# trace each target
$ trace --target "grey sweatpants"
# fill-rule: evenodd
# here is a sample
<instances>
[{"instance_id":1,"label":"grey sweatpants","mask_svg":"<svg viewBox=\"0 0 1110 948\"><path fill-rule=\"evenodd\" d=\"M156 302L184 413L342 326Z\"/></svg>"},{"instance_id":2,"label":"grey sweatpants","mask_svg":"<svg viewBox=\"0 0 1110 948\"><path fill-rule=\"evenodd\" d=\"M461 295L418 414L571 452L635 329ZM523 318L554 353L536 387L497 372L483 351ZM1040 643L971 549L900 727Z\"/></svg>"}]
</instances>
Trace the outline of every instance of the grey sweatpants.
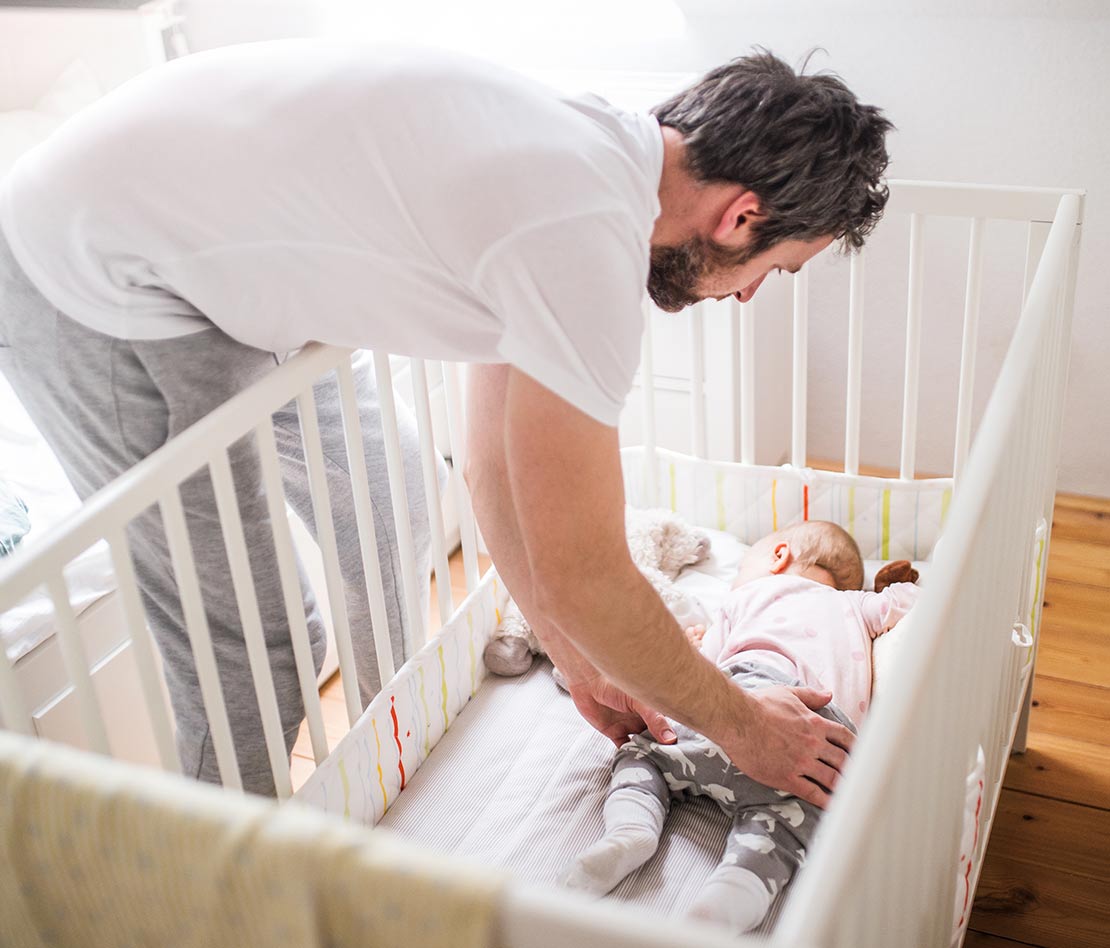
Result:
<instances>
[{"instance_id":1,"label":"grey sweatpants","mask_svg":"<svg viewBox=\"0 0 1110 948\"><path fill-rule=\"evenodd\" d=\"M721 864L746 868L763 880L772 898L783 890L804 858L820 817L820 809L791 794L769 788L740 772L714 743L678 722L672 722L678 741L670 745L655 743L647 733L635 736L619 750L614 762L610 793L631 788L656 798L667 813L672 797L682 798L687 794L708 796L733 818ZM734 685L747 689L781 685L797 685L801 683L761 663L738 661L725 668ZM856 730L848 718L831 703L816 713Z\"/></svg>"},{"instance_id":2,"label":"grey sweatpants","mask_svg":"<svg viewBox=\"0 0 1110 948\"><path fill-rule=\"evenodd\" d=\"M242 389L275 369L276 355L238 343L215 327L182 338L131 342L96 333L57 311L25 276L0 233L0 367L57 456L79 496L83 500ZM185 481L180 489L244 787L256 793L275 793L211 483L206 467ZM133 521L127 532L148 622L160 650L177 727L177 746L184 773L218 783L219 772L159 511L155 505ZM287 747L291 749L304 714L278 573L271 526L253 436L233 444L229 454ZM314 386L361 694L364 703L380 689L334 373ZM365 358L355 375L394 660L399 665L412 652L411 630L402 626L403 598L375 382ZM287 500L314 534L315 525L295 402L274 413L273 421ZM415 423L406 413L398 420L423 603L430 569L430 536ZM323 662L326 633L302 568L301 584L317 670Z\"/></svg>"}]
</instances>

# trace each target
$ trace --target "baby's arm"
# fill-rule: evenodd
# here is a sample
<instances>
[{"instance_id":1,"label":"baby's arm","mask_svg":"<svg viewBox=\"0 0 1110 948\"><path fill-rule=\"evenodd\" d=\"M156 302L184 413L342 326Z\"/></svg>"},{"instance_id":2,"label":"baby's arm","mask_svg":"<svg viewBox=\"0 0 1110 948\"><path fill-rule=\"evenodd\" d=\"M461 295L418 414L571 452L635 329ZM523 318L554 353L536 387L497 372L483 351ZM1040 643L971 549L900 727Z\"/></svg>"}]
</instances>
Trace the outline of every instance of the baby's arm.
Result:
<instances>
[{"instance_id":1,"label":"baby's arm","mask_svg":"<svg viewBox=\"0 0 1110 948\"><path fill-rule=\"evenodd\" d=\"M867 592L863 593L860 604L867 630L871 638L876 638L893 628L909 611L917 600L921 588L911 583L900 582L892 584L879 593Z\"/></svg>"}]
</instances>

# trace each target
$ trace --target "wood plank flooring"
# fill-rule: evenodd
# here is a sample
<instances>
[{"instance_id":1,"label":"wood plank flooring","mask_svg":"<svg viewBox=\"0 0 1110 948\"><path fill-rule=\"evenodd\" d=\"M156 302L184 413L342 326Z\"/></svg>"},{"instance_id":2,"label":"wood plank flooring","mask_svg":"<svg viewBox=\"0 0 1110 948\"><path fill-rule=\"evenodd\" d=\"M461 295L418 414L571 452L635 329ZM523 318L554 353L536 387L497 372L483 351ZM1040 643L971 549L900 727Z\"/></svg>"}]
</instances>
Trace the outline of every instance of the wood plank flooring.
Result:
<instances>
[{"instance_id":1,"label":"wood plank flooring","mask_svg":"<svg viewBox=\"0 0 1110 948\"><path fill-rule=\"evenodd\" d=\"M970 948L1108 948L1110 944L1110 500L1059 494L1056 501L1027 753L1011 757L976 897L966 944ZM337 675L323 690L326 727L331 746L348 729ZM299 785L312 770L310 745L303 729L294 756L294 786ZM457 602L465 590L459 554L452 558L452 588ZM430 629L439 626L434 594Z\"/></svg>"}]
</instances>

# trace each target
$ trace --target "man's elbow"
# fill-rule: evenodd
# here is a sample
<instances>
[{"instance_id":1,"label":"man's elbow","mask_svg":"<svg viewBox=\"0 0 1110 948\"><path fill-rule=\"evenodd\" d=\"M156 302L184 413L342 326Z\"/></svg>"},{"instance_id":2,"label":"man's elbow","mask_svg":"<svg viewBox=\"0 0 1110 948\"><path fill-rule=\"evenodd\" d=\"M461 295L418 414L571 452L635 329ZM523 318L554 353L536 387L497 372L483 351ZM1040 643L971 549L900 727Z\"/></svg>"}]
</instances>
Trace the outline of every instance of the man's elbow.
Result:
<instances>
[{"instance_id":1,"label":"man's elbow","mask_svg":"<svg viewBox=\"0 0 1110 948\"><path fill-rule=\"evenodd\" d=\"M476 491L476 487L478 475L477 467L472 457L467 457L463 465L462 473L464 482L469 492L473 495Z\"/></svg>"},{"instance_id":2,"label":"man's elbow","mask_svg":"<svg viewBox=\"0 0 1110 948\"><path fill-rule=\"evenodd\" d=\"M470 451L463 464L463 478L471 497L476 499L488 493L496 493L507 490L508 481L507 472L497 460L477 451Z\"/></svg>"}]
</instances>

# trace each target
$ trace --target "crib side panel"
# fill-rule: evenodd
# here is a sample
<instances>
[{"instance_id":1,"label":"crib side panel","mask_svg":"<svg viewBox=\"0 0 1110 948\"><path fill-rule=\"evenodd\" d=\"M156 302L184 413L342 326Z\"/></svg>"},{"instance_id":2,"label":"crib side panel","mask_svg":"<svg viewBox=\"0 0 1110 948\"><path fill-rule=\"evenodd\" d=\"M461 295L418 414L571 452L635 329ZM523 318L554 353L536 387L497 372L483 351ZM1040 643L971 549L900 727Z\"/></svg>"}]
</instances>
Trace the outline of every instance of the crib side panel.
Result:
<instances>
[{"instance_id":1,"label":"crib side panel","mask_svg":"<svg viewBox=\"0 0 1110 948\"><path fill-rule=\"evenodd\" d=\"M626 499L632 506L670 509L697 526L729 532L748 545L774 530L805 520L826 520L838 523L856 539L864 559L929 559L945 525L951 503L953 482L949 477L906 481L784 466L778 467L701 460L659 448L650 453L655 463L649 462L647 448L624 448L622 454Z\"/></svg>"},{"instance_id":2,"label":"crib side panel","mask_svg":"<svg viewBox=\"0 0 1110 948\"><path fill-rule=\"evenodd\" d=\"M776 937L784 946L803 933L829 945L948 944L961 938L1032 664L1031 622L1035 623L1055 477L1070 328L1070 294L1078 242L1079 200L1064 196L1018 328L952 505L943 545L915 611L904 651L872 708L810 858L785 909ZM973 848L963 851L971 775L982 781Z\"/></svg>"},{"instance_id":3,"label":"crib side panel","mask_svg":"<svg viewBox=\"0 0 1110 948\"><path fill-rule=\"evenodd\" d=\"M6 615L41 587L47 591L64 666L59 693L24 695L21 682L27 680L7 652L0 656L0 718L5 728L34 734L42 707L64 699L80 706L84 734L74 734L74 743L107 753L119 742L107 733L93 678L101 654L87 654L65 577L70 564L90 548L107 545L122 625L117 637L134 657L136 687L146 706L133 709L136 717L148 717L162 768L180 770L148 609L156 599L141 593L135 564L160 543L166 548L166 594L156 601L160 616L180 612L224 784L238 787L242 753L243 694L256 701L260 729L253 767L270 772L278 797L290 796L289 753L273 681L281 664L287 704L291 687L301 695L316 763L329 755L318 690L319 654L313 655L302 574L288 520L288 504L314 526L326 582L314 592L330 606L314 615L316 636L325 622L338 652L349 723L355 723L363 712L349 610L352 595L365 601L365 628L357 628L361 648L374 651L382 683L389 682L400 659L386 613L382 569L374 510L394 509L401 569L395 592L406 613L410 655L423 645L424 604L409 523L407 491L431 490L429 525L442 590L452 585L444 572L447 537L439 495L436 441L462 442L458 380L449 394L454 419L449 431L433 432L426 366L410 362L418 411L405 458L387 358L379 359L376 374L362 357L334 347L311 345L201 419L91 497L76 515L0 563L0 615ZM459 532L474 564L475 530L469 504L457 502ZM370 483L366 457L388 454L388 483L380 471ZM291 640L291 661L273 658L275 629ZM244 654L228 658L227 634L241 637ZM468 591L477 587L477 569L467 569ZM221 583L213 579L213 564L226 563ZM455 607L448 594L440 597L448 615ZM212 639L215 626L223 630L223 647ZM434 379L456 378L435 366ZM291 464L304 475L289 481ZM443 488L460 487L457 474Z\"/></svg>"},{"instance_id":4,"label":"crib side panel","mask_svg":"<svg viewBox=\"0 0 1110 948\"><path fill-rule=\"evenodd\" d=\"M487 674L482 655L486 643L499 624L509 595L492 568L447 624L412 658L371 702L357 722L297 792L296 799L335 814L370 825L379 822L476 691Z\"/></svg>"}]
</instances>

